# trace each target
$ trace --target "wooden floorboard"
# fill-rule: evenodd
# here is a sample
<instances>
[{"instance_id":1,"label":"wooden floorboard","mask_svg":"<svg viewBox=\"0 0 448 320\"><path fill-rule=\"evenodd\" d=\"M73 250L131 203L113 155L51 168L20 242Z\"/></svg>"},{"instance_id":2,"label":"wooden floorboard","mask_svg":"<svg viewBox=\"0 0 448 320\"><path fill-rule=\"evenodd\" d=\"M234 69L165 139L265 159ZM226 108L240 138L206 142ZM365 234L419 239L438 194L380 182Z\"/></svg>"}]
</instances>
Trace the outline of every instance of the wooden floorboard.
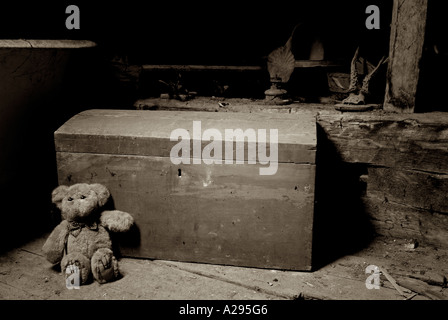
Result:
<instances>
[{"instance_id":1,"label":"wooden floorboard","mask_svg":"<svg viewBox=\"0 0 448 320\"><path fill-rule=\"evenodd\" d=\"M340 300L402 300L416 292L420 293L412 299L447 299L446 284L448 253L442 250L420 247L409 249L406 242L390 239L378 240L369 247L353 255L342 257L313 272L299 272L168 261L124 258L120 259L120 266L123 277L115 282L100 285L95 282L77 289L68 290L60 271L47 262L41 254L41 247L46 237L42 237L0 256L0 299L39 300L111 300L202 300L206 299L221 300L287 300L301 298L307 299ZM406 290L405 296L401 296L394 286L382 274L380 290L367 289L365 283L367 276L364 269L371 264L381 266Z\"/></svg>"}]
</instances>

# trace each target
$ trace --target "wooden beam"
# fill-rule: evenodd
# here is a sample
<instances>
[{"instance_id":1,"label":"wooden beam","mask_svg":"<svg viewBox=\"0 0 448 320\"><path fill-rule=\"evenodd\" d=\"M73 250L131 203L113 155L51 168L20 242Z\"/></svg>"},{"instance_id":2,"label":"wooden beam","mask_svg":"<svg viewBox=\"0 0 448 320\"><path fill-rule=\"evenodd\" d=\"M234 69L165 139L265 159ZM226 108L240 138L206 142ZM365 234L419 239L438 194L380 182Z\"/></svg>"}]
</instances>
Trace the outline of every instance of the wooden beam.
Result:
<instances>
[{"instance_id":1,"label":"wooden beam","mask_svg":"<svg viewBox=\"0 0 448 320\"><path fill-rule=\"evenodd\" d=\"M259 66L233 66L211 65L143 65L142 68L145 71L165 70L184 71L236 71L240 72L245 71L260 71L266 69Z\"/></svg>"},{"instance_id":2,"label":"wooden beam","mask_svg":"<svg viewBox=\"0 0 448 320\"><path fill-rule=\"evenodd\" d=\"M243 66L221 65L142 65L142 69L145 71L167 70L182 71L230 71L234 72L253 71L261 71L266 70L266 66ZM302 68L325 67L332 67L341 66L338 63L330 61L323 60L319 61L307 60L295 60L295 68Z\"/></svg>"},{"instance_id":3,"label":"wooden beam","mask_svg":"<svg viewBox=\"0 0 448 320\"><path fill-rule=\"evenodd\" d=\"M383 108L387 111L396 112L410 113L414 112L416 93L420 69L419 65L422 54L424 43L428 0L394 0L393 7L391 29L389 53L389 62L387 74L385 99Z\"/></svg>"},{"instance_id":4,"label":"wooden beam","mask_svg":"<svg viewBox=\"0 0 448 320\"><path fill-rule=\"evenodd\" d=\"M421 244L428 245L433 245L445 248L448 248L448 234L446 231L448 228L448 215L434 212L434 213L408 205L400 204L392 201L388 201L383 197L380 198L374 195L370 195L362 198L364 209L368 216L375 232L379 235L396 238L409 239L417 239Z\"/></svg>"},{"instance_id":5,"label":"wooden beam","mask_svg":"<svg viewBox=\"0 0 448 320\"><path fill-rule=\"evenodd\" d=\"M435 173L448 174L448 114L440 112L405 114L390 114L376 113L362 114L348 113L337 115L322 111L318 117L318 128L323 130L326 137L333 145L343 161L351 163L363 163L373 166L395 167L404 170L417 170Z\"/></svg>"},{"instance_id":6,"label":"wooden beam","mask_svg":"<svg viewBox=\"0 0 448 320\"><path fill-rule=\"evenodd\" d=\"M396 203L414 207L418 209L423 209L431 212L448 213L448 203L445 198L448 193L448 175L444 174L435 174L413 170L401 170L396 168L370 167L368 171L367 195L374 195L379 198L383 198Z\"/></svg>"}]
</instances>

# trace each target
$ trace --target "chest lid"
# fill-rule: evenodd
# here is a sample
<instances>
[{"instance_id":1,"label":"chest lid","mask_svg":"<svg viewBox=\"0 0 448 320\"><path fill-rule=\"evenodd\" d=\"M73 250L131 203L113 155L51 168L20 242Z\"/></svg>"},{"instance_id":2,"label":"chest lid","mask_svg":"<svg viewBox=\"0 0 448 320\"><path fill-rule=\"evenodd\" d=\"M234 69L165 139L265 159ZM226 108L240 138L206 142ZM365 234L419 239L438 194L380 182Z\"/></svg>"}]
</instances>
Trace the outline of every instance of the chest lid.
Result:
<instances>
[{"instance_id":1,"label":"chest lid","mask_svg":"<svg viewBox=\"0 0 448 320\"><path fill-rule=\"evenodd\" d=\"M220 157L224 160L249 160L253 157L258 157L262 151L267 155L271 152L277 152L277 162L282 163L304 163L315 164L316 136L316 124L315 116L310 114L234 113L218 112L182 111L113 110L91 109L80 113L71 118L54 133L56 152L108 154L143 156L169 157L173 155L173 148L181 149L179 143L190 148L189 156L193 159L204 155L205 150L213 149L213 158ZM243 147L244 154L237 151Z\"/></svg>"}]
</instances>

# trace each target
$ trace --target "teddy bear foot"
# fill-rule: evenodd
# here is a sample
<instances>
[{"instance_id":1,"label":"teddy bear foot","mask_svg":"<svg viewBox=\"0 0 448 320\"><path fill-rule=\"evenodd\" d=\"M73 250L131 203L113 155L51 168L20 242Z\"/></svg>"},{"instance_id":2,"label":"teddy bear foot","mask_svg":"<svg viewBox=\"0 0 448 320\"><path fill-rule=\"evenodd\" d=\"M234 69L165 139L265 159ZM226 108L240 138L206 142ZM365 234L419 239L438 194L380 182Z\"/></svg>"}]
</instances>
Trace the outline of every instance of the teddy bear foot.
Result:
<instances>
[{"instance_id":1,"label":"teddy bear foot","mask_svg":"<svg viewBox=\"0 0 448 320\"><path fill-rule=\"evenodd\" d=\"M115 279L119 276L118 263L111 250L107 248L101 248L96 251L91 259L92 271L94 278L100 283L104 283L109 282Z\"/></svg>"},{"instance_id":2,"label":"teddy bear foot","mask_svg":"<svg viewBox=\"0 0 448 320\"><path fill-rule=\"evenodd\" d=\"M70 253L63 258L61 262L61 270L64 274L66 278L70 277L73 272L79 274L79 280L80 284L84 284L88 281L90 273L91 268L90 267L90 263L89 259L80 253Z\"/></svg>"}]
</instances>

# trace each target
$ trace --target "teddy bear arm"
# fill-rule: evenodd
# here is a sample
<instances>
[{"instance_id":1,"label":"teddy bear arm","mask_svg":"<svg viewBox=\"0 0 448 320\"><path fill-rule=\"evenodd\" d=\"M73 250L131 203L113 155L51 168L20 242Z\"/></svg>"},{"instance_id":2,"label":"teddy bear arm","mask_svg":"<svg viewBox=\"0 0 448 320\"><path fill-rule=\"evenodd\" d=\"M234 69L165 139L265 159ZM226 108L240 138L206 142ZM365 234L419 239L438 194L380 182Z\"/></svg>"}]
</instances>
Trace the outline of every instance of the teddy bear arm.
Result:
<instances>
[{"instance_id":1,"label":"teddy bear arm","mask_svg":"<svg viewBox=\"0 0 448 320\"><path fill-rule=\"evenodd\" d=\"M109 230L113 232L124 232L129 230L133 224L134 220L132 216L128 213L122 211L116 210L107 210L102 213L100 220L102 225Z\"/></svg>"},{"instance_id":2,"label":"teddy bear arm","mask_svg":"<svg viewBox=\"0 0 448 320\"><path fill-rule=\"evenodd\" d=\"M64 252L65 244L66 239L68 231L68 222L64 219L52 232L44 244L42 248L43 252L45 256L48 261L54 264L58 263L62 260Z\"/></svg>"}]
</instances>

